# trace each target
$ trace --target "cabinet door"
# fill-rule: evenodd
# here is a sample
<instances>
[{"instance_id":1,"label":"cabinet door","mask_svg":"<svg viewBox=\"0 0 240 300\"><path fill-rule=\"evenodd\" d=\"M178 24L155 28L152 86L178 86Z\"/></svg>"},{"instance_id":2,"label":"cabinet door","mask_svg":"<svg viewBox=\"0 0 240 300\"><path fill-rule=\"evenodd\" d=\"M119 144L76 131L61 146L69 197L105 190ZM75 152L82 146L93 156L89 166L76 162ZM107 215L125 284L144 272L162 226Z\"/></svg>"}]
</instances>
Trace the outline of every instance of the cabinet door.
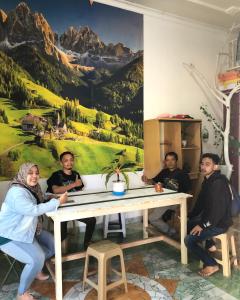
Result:
<instances>
[{"instance_id":1,"label":"cabinet door","mask_svg":"<svg viewBox=\"0 0 240 300\"><path fill-rule=\"evenodd\" d=\"M164 157L167 152L172 151L176 152L179 157L178 165L181 169L182 165L181 138L181 126L180 122L167 121L157 120L148 120L144 122L144 168L145 174L148 178L152 178L157 175L164 166L163 163Z\"/></svg>"},{"instance_id":2,"label":"cabinet door","mask_svg":"<svg viewBox=\"0 0 240 300\"><path fill-rule=\"evenodd\" d=\"M181 134L182 132L182 137L185 141L184 145L182 144L182 164L183 169L187 170L191 179L197 179L199 176L199 164L201 152L201 122L197 122L191 121L193 122L182 122L182 127Z\"/></svg>"}]
</instances>

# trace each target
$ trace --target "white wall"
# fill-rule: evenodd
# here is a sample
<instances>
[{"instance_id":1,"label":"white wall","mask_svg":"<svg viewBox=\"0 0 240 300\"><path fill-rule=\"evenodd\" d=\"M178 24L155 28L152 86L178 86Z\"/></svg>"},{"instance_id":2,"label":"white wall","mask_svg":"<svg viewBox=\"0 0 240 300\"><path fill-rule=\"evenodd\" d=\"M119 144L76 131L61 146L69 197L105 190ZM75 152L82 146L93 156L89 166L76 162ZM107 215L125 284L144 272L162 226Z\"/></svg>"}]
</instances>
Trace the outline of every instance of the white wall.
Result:
<instances>
[{"instance_id":1,"label":"white wall","mask_svg":"<svg viewBox=\"0 0 240 300\"><path fill-rule=\"evenodd\" d=\"M205 96L196 83L183 66L183 62L194 64L210 83L214 82L215 71L217 54L223 46L225 39L225 32L199 24L165 16L160 14L159 17L148 16L144 16L144 119L151 119L162 113L181 114L188 114L195 118L203 119L203 125L206 125L210 130L210 138L209 142L203 145L203 151L215 152L216 150L213 144L212 126L204 117L200 110L200 105L204 103L209 103ZM218 118L222 119L222 108L214 99L210 99L213 105L208 105Z\"/></svg>"}]
</instances>

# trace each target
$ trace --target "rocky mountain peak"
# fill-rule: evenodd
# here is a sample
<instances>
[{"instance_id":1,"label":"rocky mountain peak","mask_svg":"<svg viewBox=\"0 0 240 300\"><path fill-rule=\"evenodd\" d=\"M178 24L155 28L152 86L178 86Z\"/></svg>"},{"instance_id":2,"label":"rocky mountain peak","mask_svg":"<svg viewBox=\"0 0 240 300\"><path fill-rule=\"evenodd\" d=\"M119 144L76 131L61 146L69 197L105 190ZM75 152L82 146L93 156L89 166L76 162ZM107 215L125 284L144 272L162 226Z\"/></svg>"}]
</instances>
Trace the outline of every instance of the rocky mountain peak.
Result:
<instances>
[{"instance_id":1,"label":"rocky mountain peak","mask_svg":"<svg viewBox=\"0 0 240 300\"><path fill-rule=\"evenodd\" d=\"M129 48L125 46L121 43L120 42L114 45L113 43L109 43L105 50L105 54L110 56L123 57L130 57L134 55L130 48Z\"/></svg>"},{"instance_id":2,"label":"rocky mountain peak","mask_svg":"<svg viewBox=\"0 0 240 300\"><path fill-rule=\"evenodd\" d=\"M4 23L5 22L7 18L7 14L1 9L0 10L0 23Z\"/></svg>"},{"instance_id":3,"label":"rocky mountain peak","mask_svg":"<svg viewBox=\"0 0 240 300\"><path fill-rule=\"evenodd\" d=\"M5 23L7 18L7 14L1 9L0 10L0 41L4 40L5 36Z\"/></svg>"},{"instance_id":4,"label":"rocky mountain peak","mask_svg":"<svg viewBox=\"0 0 240 300\"><path fill-rule=\"evenodd\" d=\"M31 13L29 12L31 12L29 7L28 6L25 2L20 2L16 7L15 11L17 15L21 18L21 17L25 17L27 15Z\"/></svg>"},{"instance_id":5,"label":"rocky mountain peak","mask_svg":"<svg viewBox=\"0 0 240 300\"><path fill-rule=\"evenodd\" d=\"M113 43L105 44L93 30L90 27L86 26L78 28L74 27L69 27L65 33L61 35L60 39L60 43L62 47L68 50L71 50L78 53L83 54L87 52L91 55L109 56L122 57L133 57L133 52L127 47L126 47L120 42L115 45Z\"/></svg>"},{"instance_id":6,"label":"rocky mountain peak","mask_svg":"<svg viewBox=\"0 0 240 300\"><path fill-rule=\"evenodd\" d=\"M55 36L50 26L47 21L42 14L37 12L33 13L25 2L22 2L17 5L15 9L9 12L5 21L4 26L4 36L0 33L1 41L7 39L10 45L15 45L20 43L28 44L32 44L46 53L50 55L55 54Z\"/></svg>"},{"instance_id":7,"label":"rocky mountain peak","mask_svg":"<svg viewBox=\"0 0 240 300\"><path fill-rule=\"evenodd\" d=\"M61 46L68 50L72 50L79 53L83 53L87 52L96 53L96 51L101 51L101 49L105 48L105 44L101 41L97 34L92 31L88 26L80 27L81 28L72 27L72 26L68 28L66 32L61 35L60 40Z\"/></svg>"}]
</instances>

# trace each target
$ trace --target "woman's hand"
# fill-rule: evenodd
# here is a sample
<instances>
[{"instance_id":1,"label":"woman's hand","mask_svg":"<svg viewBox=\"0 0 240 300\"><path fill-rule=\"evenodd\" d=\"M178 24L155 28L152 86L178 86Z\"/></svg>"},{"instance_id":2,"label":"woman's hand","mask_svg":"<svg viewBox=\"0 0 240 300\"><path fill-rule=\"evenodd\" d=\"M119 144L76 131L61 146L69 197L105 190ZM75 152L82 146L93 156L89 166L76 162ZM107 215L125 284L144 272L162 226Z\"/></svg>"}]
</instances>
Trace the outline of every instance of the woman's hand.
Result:
<instances>
[{"instance_id":1,"label":"woman's hand","mask_svg":"<svg viewBox=\"0 0 240 300\"><path fill-rule=\"evenodd\" d=\"M60 204L63 204L67 202L67 197L68 199L67 192L63 193L59 198Z\"/></svg>"}]
</instances>

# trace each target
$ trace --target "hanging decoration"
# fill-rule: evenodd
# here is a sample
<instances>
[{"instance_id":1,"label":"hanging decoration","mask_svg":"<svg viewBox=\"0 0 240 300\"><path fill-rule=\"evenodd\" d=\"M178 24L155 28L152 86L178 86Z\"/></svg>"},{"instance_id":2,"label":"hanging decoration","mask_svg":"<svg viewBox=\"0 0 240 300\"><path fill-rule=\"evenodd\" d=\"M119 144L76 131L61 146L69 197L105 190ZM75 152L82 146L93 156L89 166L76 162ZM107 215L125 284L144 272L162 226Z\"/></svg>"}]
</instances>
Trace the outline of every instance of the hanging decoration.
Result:
<instances>
[{"instance_id":1,"label":"hanging decoration","mask_svg":"<svg viewBox=\"0 0 240 300\"><path fill-rule=\"evenodd\" d=\"M205 143L207 143L209 139L209 133L208 129L204 126L202 130L202 141Z\"/></svg>"}]
</instances>

